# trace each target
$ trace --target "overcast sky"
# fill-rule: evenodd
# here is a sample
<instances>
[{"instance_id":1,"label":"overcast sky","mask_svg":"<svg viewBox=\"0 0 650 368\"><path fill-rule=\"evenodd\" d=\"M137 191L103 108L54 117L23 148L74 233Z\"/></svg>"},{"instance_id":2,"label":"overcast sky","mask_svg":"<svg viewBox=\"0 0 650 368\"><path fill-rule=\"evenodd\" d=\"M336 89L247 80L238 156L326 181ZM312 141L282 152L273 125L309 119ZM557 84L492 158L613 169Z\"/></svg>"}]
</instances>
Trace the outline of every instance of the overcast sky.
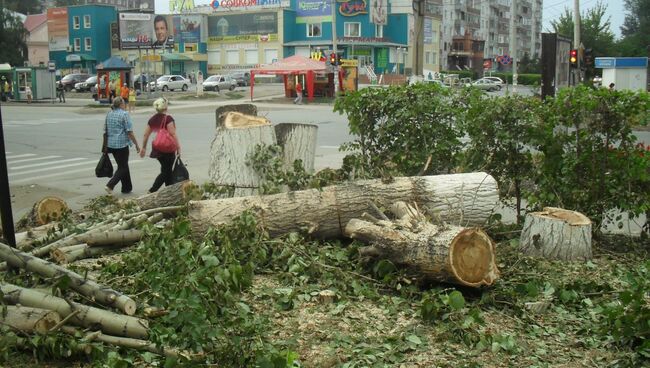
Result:
<instances>
[{"instance_id":1,"label":"overcast sky","mask_svg":"<svg viewBox=\"0 0 650 368\"><path fill-rule=\"evenodd\" d=\"M600 1L607 6L607 16L610 16L611 29L617 39L621 36L620 26L623 24L625 16L624 0L580 0L580 12L583 14L589 9L595 6ZM551 21L557 19L562 14L567 7L573 12L574 0L543 0L543 32L550 31L550 25Z\"/></svg>"}]
</instances>

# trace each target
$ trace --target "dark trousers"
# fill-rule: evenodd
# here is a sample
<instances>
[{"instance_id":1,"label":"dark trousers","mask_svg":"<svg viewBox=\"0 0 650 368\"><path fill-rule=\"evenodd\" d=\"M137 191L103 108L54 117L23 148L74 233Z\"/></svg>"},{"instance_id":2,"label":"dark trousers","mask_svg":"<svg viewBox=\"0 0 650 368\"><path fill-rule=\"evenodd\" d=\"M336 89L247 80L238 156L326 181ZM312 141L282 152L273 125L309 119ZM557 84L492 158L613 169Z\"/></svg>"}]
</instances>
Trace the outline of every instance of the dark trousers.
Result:
<instances>
[{"instance_id":1,"label":"dark trousers","mask_svg":"<svg viewBox=\"0 0 650 368\"><path fill-rule=\"evenodd\" d=\"M58 92L57 90L57 96L59 100L59 102L61 102L65 103L65 94L63 90L59 90Z\"/></svg>"},{"instance_id":2,"label":"dark trousers","mask_svg":"<svg viewBox=\"0 0 650 368\"><path fill-rule=\"evenodd\" d=\"M108 152L113 154L113 156L117 164L117 169L112 177L106 185L112 190L121 180L121 193L130 193L132 190L132 185L128 163L129 153L129 146L117 149L112 148L108 148Z\"/></svg>"},{"instance_id":3,"label":"dark trousers","mask_svg":"<svg viewBox=\"0 0 650 368\"><path fill-rule=\"evenodd\" d=\"M173 184L173 178L172 173L173 167L175 160L175 153L161 153L161 155L157 158L161 165L161 172L156 178L152 186L149 191L152 192L156 192L164 184L168 186Z\"/></svg>"}]
</instances>

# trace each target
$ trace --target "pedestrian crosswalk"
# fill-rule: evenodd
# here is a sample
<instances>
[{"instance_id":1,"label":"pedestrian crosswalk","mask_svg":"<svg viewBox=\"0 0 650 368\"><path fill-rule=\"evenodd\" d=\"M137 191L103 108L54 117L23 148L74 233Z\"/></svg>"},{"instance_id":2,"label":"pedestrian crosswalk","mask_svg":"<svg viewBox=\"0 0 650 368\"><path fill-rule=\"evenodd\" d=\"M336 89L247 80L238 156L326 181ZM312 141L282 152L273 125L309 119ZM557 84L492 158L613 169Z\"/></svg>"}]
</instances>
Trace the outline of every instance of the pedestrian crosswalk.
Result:
<instances>
[{"instance_id":1,"label":"pedestrian crosswalk","mask_svg":"<svg viewBox=\"0 0 650 368\"><path fill-rule=\"evenodd\" d=\"M65 157L57 155L39 155L35 153L29 153L27 154L6 152L6 156L9 181L10 185L15 185L41 182L46 179L51 180L60 179L58 180L75 179L85 176L94 177L94 169L100 157ZM143 160L136 160L130 159L129 165L139 164ZM117 167L116 163L112 160L114 168ZM84 173L88 175L79 175Z\"/></svg>"}]
</instances>

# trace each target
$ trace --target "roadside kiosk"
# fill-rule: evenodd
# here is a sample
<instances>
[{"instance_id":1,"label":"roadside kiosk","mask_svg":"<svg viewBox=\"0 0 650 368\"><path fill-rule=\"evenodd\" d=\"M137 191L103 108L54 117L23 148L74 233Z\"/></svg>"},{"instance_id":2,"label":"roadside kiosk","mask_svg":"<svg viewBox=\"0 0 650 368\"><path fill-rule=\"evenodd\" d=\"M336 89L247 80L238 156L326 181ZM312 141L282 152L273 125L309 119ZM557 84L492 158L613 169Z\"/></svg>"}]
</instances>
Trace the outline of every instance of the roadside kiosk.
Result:
<instances>
[{"instance_id":1,"label":"roadside kiosk","mask_svg":"<svg viewBox=\"0 0 650 368\"><path fill-rule=\"evenodd\" d=\"M52 99L56 98L56 91L53 84L52 73L49 71L47 66L30 66L26 67L16 67L12 69L12 75L11 79L12 85L12 97L17 101L27 101L26 90L27 85L31 88L33 100Z\"/></svg>"},{"instance_id":2,"label":"roadside kiosk","mask_svg":"<svg viewBox=\"0 0 650 368\"><path fill-rule=\"evenodd\" d=\"M109 86L111 82L114 82L121 87L125 82L132 88L131 77L133 67L119 57L113 56L97 65L97 100L101 102L109 102L110 87Z\"/></svg>"},{"instance_id":3,"label":"roadside kiosk","mask_svg":"<svg viewBox=\"0 0 650 368\"><path fill-rule=\"evenodd\" d=\"M597 57L595 60L595 68L603 69L602 76L602 86L606 87L614 82L616 90L633 90L631 91L641 90L645 91L647 88L647 81L648 57Z\"/></svg>"}]
</instances>

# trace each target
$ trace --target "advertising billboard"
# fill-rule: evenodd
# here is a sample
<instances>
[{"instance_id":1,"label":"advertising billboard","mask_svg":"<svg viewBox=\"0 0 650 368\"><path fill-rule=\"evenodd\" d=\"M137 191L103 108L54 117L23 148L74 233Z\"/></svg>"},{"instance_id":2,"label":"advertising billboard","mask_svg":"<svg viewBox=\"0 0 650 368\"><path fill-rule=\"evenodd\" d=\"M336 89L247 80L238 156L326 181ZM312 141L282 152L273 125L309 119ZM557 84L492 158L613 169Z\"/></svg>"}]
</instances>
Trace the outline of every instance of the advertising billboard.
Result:
<instances>
[{"instance_id":1,"label":"advertising billboard","mask_svg":"<svg viewBox=\"0 0 650 368\"><path fill-rule=\"evenodd\" d=\"M152 13L120 12L118 17L120 45L120 49L172 48L174 44L174 35L171 26L173 26L171 16L156 15Z\"/></svg>"},{"instance_id":2,"label":"advertising billboard","mask_svg":"<svg viewBox=\"0 0 650 368\"><path fill-rule=\"evenodd\" d=\"M47 11L47 20L49 44L49 51L67 51L69 45L68 14L68 8L49 8Z\"/></svg>"},{"instance_id":3,"label":"advertising billboard","mask_svg":"<svg viewBox=\"0 0 650 368\"><path fill-rule=\"evenodd\" d=\"M296 19L296 23L303 23L330 22L332 13L332 5L330 0L297 0Z\"/></svg>"},{"instance_id":4,"label":"advertising billboard","mask_svg":"<svg viewBox=\"0 0 650 368\"><path fill-rule=\"evenodd\" d=\"M278 34L277 13L273 12L267 13L243 14L208 16L208 42L212 43L225 42L247 42L256 41L263 42L274 41L278 39Z\"/></svg>"},{"instance_id":5,"label":"advertising billboard","mask_svg":"<svg viewBox=\"0 0 650 368\"><path fill-rule=\"evenodd\" d=\"M372 0L372 4L370 10L370 19L371 23L378 25L387 25L387 13L388 9L386 0Z\"/></svg>"},{"instance_id":6,"label":"advertising billboard","mask_svg":"<svg viewBox=\"0 0 650 368\"><path fill-rule=\"evenodd\" d=\"M181 15L173 17L174 31L174 38L175 42L192 43L197 43L203 41L201 35L202 19L204 18L200 15Z\"/></svg>"}]
</instances>

